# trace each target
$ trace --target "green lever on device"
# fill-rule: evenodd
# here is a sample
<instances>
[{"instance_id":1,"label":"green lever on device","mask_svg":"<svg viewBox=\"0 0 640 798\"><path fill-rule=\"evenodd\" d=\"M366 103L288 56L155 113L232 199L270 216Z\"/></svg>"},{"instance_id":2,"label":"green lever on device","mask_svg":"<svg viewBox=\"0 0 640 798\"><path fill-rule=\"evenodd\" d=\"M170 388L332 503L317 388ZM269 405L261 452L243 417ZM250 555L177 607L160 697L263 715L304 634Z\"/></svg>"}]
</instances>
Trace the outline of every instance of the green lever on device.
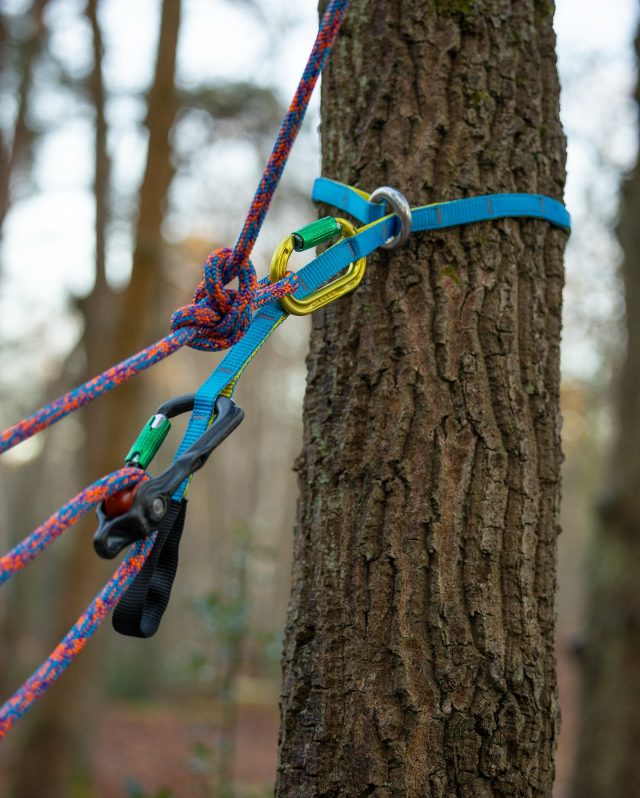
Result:
<instances>
[{"instance_id":1,"label":"green lever on device","mask_svg":"<svg viewBox=\"0 0 640 798\"><path fill-rule=\"evenodd\" d=\"M342 235L342 228L339 222L333 217L327 216L309 224L292 233L294 246L295 251L300 252L307 250L331 239Z\"/></svg>"},{"instance_id":2,"label":"green lever on device","mask_svg":"<svg viewBox=\"0 0 640 798\"><path fill-rule=\"evenodd\" d=\"M139 434L125 459L127 465L146 469L151 462L163 443L171 427L171 423L167 417L162 414L155 414L148 421Z\"/></svg>"}]
</instances>

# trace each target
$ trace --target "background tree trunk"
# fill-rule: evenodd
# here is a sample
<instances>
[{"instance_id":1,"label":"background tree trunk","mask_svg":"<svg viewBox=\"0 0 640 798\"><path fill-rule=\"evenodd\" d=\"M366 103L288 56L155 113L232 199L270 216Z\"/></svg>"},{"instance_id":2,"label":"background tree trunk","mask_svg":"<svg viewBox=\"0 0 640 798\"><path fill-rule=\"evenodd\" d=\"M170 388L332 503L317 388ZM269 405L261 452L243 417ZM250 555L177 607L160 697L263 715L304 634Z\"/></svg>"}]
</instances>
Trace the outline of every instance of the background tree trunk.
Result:
<instances>
[{"instance_id":1,"label":"background tree trunk","mask_svg":"<svg viewBox=\"0 0 640 798\"><path fill-rule=\"evenodd\" d=\"M638 161L624 189L619 234L624 256L622 267L626 311L627 349L618 382L617 429L612 449L609 484L600 506L601 518L592 545L586 637L584 642L580 740L572 794L577 798L623 798L640 796L640 588L638 582L640 571L640 232L640 161ZM635 102L640 106L640 80L636 88ZM640 56L640 31L636 39L636 50Z\"/></svg>"},{"instance_id":2,"label":"background tree trunk","mask_svg":"<svg viewBox=\"0 0 640 798\"><path fill-rule=\"evenodd\" d=\"M554 598L560 481L559 346L565 234L544 222L506 220L413 237L405 250L371 257L364 283L353 295L314 315L304 416L304 450L298 463L300 498L294 548L293 589L286 632L277 796L288 796L465 796L551 796L558 711L554 662ZM408 0L401 5L380 0L354 0L322 84L323 174L372 190L383 183L398 187L414 205L490 192L529 191L563 197L565 142L560 124L552 4L533 0L505 3L500 0Z\"/></svg>"},{"instance_id":3,"label":"background tree trunk","mask_svg":"<svg viewBox=\"0 0 640 798\"><path fill-rule=\"evenodd\" d=\"M178 106L175 84L175 70L181 6L180 0L163 0L155 77L149 94L146 121L149 137L146 165L140 192L131 280L124 293L117 293L107 284L105 258L106 227L108 223L109 161L106 146L105 95L102 76L102 44L97 15L98 0L88 0L87 15L93 32L94 70L90 83L96 120L95 187L96 203L96 278L93 292L79 304L86 324L82 344L86 355L85 380L152 341L159 322L154 315L162 285L163 240L161 227L173 172L170 137ZM15 770L14 798L42 798L43 773L47 774L47 798L91 795L87 743L92 713L97 711L96 671L101 661L96 643L87 647L73 669L73 678L63 679L34 712L31 731L22 747ZM142 384L135 380L84 411L86 442L80 470L83 485L120 466L147 410L138 414ZM77 528L62 581L55 636L62 635L115 566L98 561L90 541L96 522L91 516ZM37 769L28 765L36 760Z\"/></svg>"},{"instance_id":4,"label":"background tree trunk","mask_svg":"<svg viewBox=\"0 0 640 798\"><path fill-rule=\"evenodd\" d=\"M19 72L17 107L11 140L0 139L0 235L2 232L5 219L12 203L11 183L23 162L36 135L34 131L29 127L27 119L36 61L44 49L47 32L43 17L49 0L34 0L25 16L31 27L30 35L20 49L21 55L17 64Z\"/></svg>"}]
</instances>

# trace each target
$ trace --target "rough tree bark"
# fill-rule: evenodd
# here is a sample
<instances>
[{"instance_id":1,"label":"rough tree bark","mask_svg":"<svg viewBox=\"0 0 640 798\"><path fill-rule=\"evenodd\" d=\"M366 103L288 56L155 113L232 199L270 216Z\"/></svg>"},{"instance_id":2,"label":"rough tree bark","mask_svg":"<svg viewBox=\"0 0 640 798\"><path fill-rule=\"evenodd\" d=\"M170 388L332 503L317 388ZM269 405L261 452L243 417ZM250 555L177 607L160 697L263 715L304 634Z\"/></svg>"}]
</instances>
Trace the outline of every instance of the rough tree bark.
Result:
<instances>
[{"instance_id":1,"label":"rough tree bark","mask_svg":"<svg viewBox=\"0 0 640 798\"><path fill-rule=\"evenodd\" d=\"M627 347L618 382L617 429L612 448L608 485L600 507L600 520L592 545L586 634L581 654L583 659L582 716L580 738L573 788L575 798L628 798L640 796L640 592L638 584L640 569L640 363L640 196L640 159L624 187L619 232L623 253L622 273L626 310ZM640 108L640 78L634 98ZM640 30L636 39L636 51L640 57Z\"/></svg>"},{"instance_id":2,"label":"rough tree bark","mask_svg":"<svg viewBox=\"0 0 640 798\"><path fill-rule=\"evenodd\" d=\"M366 278L357 292L314 315L304 412L304 450L298 462L300 497L294 547L293 586L286 632L277 796L550 797L558 716L554 659L554 604L560 482L559 344L565 234L544 222L506 220L413 237L405 250L370 257ZM372 190L385 183L402 189L413 205L500 191L540 192L562 199L565 174L565 141L560 122L552 3L535 0L405 0L354 0L321 87L323 174Z\"/></svg>"}]
</instances>

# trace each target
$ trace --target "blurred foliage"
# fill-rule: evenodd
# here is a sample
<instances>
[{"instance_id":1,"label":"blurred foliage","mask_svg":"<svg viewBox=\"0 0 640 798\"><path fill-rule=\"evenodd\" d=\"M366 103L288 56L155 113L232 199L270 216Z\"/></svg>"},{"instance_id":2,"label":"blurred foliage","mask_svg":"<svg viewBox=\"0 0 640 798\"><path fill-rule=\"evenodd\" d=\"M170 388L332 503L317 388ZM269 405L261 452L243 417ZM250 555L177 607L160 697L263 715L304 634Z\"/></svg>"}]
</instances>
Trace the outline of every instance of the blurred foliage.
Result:
<instances>
[{"instance_id":1,"label":"blurred foliage","mask_svg":"<svg viewBox=\"0 0 640 798\"><path fill-rule=\"evenodd\" d=\"M178 97L184 114L190 109L196 109L204 112L214 125L217 135L228 135L232 132L238 135L264 135L272 132L282 117L284 109L271 88L262 87L245 81L224 83L216 85L207 85L178 89Z\"/></svg>"},{"instance_id":2,"label":"blurred foliage","mask_svg":"<svg viewBox=\"0 0 640 798\"><path fill-rule=\"evenodd\" d=\"M127 798L175 798L175 795L173 791L169 789L161 789L158 791L151 793L146 792L137 781L132 779L126 782L125 787Z\"/></svg>"}]
</instances>

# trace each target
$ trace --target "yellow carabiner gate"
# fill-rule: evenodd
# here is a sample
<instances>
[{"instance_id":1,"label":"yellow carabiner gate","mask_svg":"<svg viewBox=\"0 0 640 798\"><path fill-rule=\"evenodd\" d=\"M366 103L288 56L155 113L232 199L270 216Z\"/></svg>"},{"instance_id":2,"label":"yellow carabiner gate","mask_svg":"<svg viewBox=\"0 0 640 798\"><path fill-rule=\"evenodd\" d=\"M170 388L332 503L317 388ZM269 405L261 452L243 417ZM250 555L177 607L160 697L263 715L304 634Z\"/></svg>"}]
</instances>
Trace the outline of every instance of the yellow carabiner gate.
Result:
<instances>
[{"instance_id":1,"label":"yellow carabiner gate","mask_svg":"<svg viewBox=\"0 0 640 798\"><path fill-rule=\"evenodd\" d=\"M346 219L326 217L286 237L276 249L272 258L270 270L271 283L276 282L285 276L289 259L293 251L302 251L338 235L342 238L354 236L358 229ZM287 313L300 316L309 314L333 301L356 288L362 280L366 267L366 256L351 263L344 274L314 292L304 299L297 299L290 295L281 298L280 301Z\"/></svg>"}]
</instances>

